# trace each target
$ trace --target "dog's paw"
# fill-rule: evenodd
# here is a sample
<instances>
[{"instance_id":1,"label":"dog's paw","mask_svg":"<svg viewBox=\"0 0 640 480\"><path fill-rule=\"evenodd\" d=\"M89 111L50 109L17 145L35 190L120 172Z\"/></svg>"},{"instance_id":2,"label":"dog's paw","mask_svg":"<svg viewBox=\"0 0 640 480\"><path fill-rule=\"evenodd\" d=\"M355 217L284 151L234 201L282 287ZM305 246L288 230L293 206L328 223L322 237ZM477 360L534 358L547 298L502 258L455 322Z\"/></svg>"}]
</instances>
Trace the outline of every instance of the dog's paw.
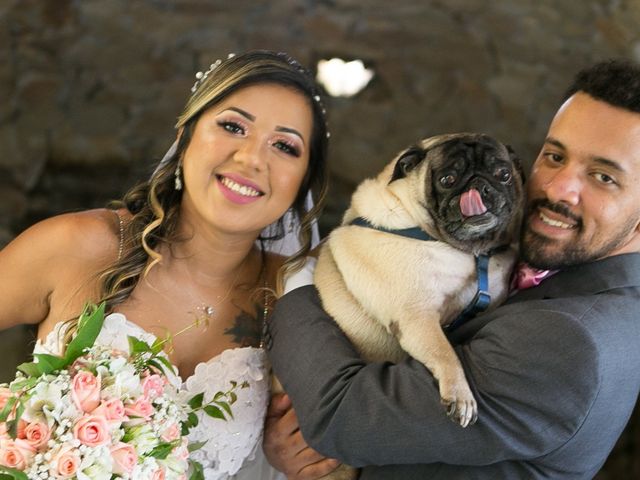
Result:
<instances>
[{"instance_id":1,"label":"dog's paw","mask_svg":"<svg viewBox=\"0 0 640 480\"><path fill-rule=\"evenodd\" d=\"M461 386L459 385L455 387L447 389L441 388L441 401L446 408L447 416L452 420L459 424L464 428L475 423L478 417L478 409L476 401L466 382Z\"/></svg>"}]
</instances>

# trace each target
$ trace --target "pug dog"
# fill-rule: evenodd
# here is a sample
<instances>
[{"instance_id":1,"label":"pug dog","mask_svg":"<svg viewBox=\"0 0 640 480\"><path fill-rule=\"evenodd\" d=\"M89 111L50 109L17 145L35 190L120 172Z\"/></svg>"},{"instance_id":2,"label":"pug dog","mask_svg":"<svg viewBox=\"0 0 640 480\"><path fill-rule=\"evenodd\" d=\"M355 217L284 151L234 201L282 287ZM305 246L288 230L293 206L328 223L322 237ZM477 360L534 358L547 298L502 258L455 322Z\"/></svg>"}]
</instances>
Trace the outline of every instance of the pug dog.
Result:
<instances>
[{"instance_id":1,"label":"pug dog","mask_svg":"<svg viewBox=\"0 0 640 480\"><path fill-rule=\"evenodd\" d=\"M518 159L509 147L484 134L458 133L427 138L401 152L376 178L366 180L356 188L340 227L335 228L321 248L314 276L324 309L332 316L367 361L399 361L408 355L422 362L437 380L442 401L449 416L464 428L477 420L477 404L467 382L460 362L443 331L478 295L478 259L483 256L489 262L486 271L490 308L502 302L508 294L510 276L516 259L518 237L524 200L523 177Z\"/></svg>"}]
</instances>

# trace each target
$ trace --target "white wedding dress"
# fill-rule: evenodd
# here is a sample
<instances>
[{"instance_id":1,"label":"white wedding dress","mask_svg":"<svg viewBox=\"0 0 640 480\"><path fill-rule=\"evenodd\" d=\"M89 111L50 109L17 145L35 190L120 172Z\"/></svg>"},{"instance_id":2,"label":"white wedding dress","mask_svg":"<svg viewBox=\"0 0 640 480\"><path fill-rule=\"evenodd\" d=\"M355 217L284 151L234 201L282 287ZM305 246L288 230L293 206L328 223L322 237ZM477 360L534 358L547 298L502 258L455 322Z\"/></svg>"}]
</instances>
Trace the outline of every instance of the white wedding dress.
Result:
<instances>
[{"instance_id":1,"label":"white wedding dress","mask_svg":"<svg viewBox=\"0 0 640 480\"><path fill-rule=\"evenodd\" d=\"M237 400L232 406L233 418L226 421L212 418L200 411L198 425L189 432L189 441L207 441L202 448L192 453L193 458L203 464L205 480L285 480L285 476L270 466L263 453L261 443L264 419L269 397L269 367L265 350L253 347L227 349L207 362L200 363L195 369L194 374L182 382L182 388L194 395L205 391L205 398L212 398L216 392L229 390L231 380L241 384L246 381L249 387L236 389ZM96 343L128 351L128 336L133 336L151 344L155 337L127 319L122 314L114 313L106 316ZM47 353L58 356L61 351L60 341L63 337L64 324L60 322L42 343L39 339L33 353Z\"/></svg>"},{"instance_id":2,"label":"white wedding dress","mask_svg":"<svg viewBox=\"0 0 640 480\"><path fill-rule=\"evenodd\" d=\"M244 347L226 350L207 361L197 365L193 375L182 381L176 377L175 382L192 395L203 392L206 398L212 398L215 393L228 390L231 380L241 384L246 381L249 387L236 390L237 400L232 406L233 418L226 421L212 418L202 412L198 413L199 423L189 433L189 441L207 441L204 446L192 453L193 458L202 464L205 480L286 480L286 476L271 466L264 455L261 444L265 415L270 395L270 366L265 352L262 348ZM128 351L128 336L134 336L151 345L156 337L125 318L121 313L113 313L106 316L96 343L109 346L119 350ZM62 349L61 340L64 336L65 323L58 323L42 343L39 339L34 348L34 353L47 353L58 356ZM295 229L288 231L282 239L269 243L268 250L281 255L290 255L300 248L297 236L298 224L294 222ZM315 258L308 258L303 268L286 279L284 292L311 283L315 262ZM317 224L312 225L312 247L318 244L319 236ZM291 212L286 212L284 224L291 225ZM310 194L306 200L307 211L312 207Z\"/></svg>"}]
</instances>

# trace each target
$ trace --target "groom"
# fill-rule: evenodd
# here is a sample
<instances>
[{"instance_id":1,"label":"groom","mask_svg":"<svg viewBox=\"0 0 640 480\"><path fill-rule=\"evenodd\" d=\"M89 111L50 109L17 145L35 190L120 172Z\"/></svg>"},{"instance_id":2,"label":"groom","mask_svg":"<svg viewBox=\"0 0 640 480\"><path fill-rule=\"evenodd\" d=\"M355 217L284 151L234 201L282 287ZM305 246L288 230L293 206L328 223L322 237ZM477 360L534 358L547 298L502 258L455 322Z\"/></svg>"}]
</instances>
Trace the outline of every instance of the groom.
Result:
<instances>
[{"instance_id":1,"label":"groom","mask_svg":"<svg viewBox=\"0 0 640 480\"><path fill-rule=\"evenodd\" d=\"M590 479L598 472L629 418L640 391L640 119L640 67L625 62L605 62L579 73L553 120L528 182L528 203L522 232L522 256L533 268L559 271L534 287L518 292L503 306L464 325L450 335L479 406L479 421L465 430L446 418L435 381L423 365L412 359L396 365L363 362L343 334L322 309L314 287L298 288L279 301L271 322L270 355L274 370L292 399L305 441L322 454L362 468L361 479ZM300 470L301 458L291 455L292 438L281 422L270 419L265 435L265 448L271 461L295 479L313 478Z\"/></svg>"}]
</instances>

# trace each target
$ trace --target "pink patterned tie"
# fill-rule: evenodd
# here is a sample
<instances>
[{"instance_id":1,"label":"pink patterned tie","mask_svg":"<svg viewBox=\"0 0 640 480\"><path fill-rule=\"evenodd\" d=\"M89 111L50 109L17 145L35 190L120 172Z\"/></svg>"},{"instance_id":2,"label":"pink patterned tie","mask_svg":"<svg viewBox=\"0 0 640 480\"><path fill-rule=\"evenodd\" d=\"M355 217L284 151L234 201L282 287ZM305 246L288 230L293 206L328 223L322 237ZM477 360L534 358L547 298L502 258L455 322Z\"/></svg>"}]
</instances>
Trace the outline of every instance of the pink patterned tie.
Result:
<instances>
[{"instance_id":1,"label":"pink patterned tie","mask_svg":"<svg viewBox=\"0 0 640 480\"><path fill-rule=\"evenodd\" d=\"M558 272L558 270L542 270L534 268L523 262L520 262L517 267L515 273L512 284L512 289L522 290L539 285L544 279Z\"/></svg>"}]
</instances>

